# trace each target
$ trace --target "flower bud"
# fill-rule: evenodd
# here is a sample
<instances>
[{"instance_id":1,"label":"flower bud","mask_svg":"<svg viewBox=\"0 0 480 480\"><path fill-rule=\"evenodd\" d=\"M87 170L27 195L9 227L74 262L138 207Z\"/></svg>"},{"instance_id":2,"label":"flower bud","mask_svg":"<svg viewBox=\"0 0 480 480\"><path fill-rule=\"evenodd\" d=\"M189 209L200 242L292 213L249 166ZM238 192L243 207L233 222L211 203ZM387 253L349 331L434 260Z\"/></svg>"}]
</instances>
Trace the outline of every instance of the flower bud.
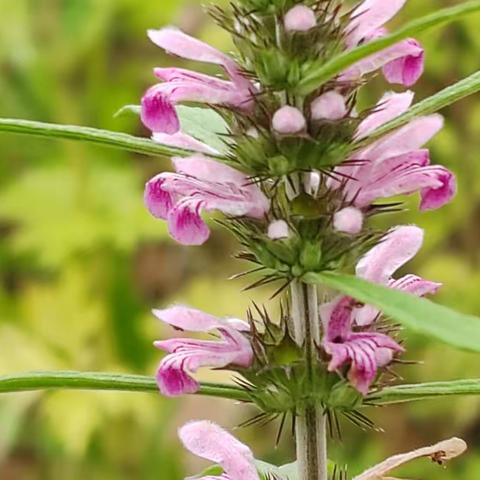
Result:
<instances>
[{"instance_id":1,"label":"flower bud","mask_svg":"<svg viewBox=\"0 0 480 480\"><path fill-rule=\"evenodd\" d=\"M310 8L306 6L301 5L297 5L289 10L285 16L284 21L284 25L286 30L290 32L305 32L316 26L317 22L316 17L314 11Z\"/></svg>"},{"instance_id":2,"label":"flower bud","mask_svg":"<svg viewBox=\"0 0 480 480\"><path fill-rule=\"evenodd\" d=\"M350 234L358 234L362 230L364 217L363 213L358 209L354 207L347 207L335 213L333 221L334 229L339 232Z\"/></svg>"},{"instance_id":3,"label":"flower bud","mask_svg":"<svg viewBox=\"0 0 480 480\"><path fill-rule=\"evenodd\" d=\"M268 237L273 240L285 239L289 237L289 228L287 223L283 220L277 220L269 224L268 230Z\"/></svg>"},{"instance_id":4,"label":"flower bud","mask_svg":"<svg viewBox=\"0 0 480 480\"><path fill-rule=\"evenodd\" d=\"M306 127L306 120L302 112L297 108L289 106L285 106L281 108L274 114L272 124L273 128L276 132L284 135L295 134L303 131Z\"/></svg>"},{"instance_id":5,"label":"flower bud","mask_svg":"<svg viewBox=\"0 0 480 480\"><path fill-rule=\"evenodd\" d=\"M312 118L314 120L338 120L345 117L347 113L347 109L344 97L339 93L333 90L323 94L312 102L311 108Z\"/></svg>"}]
</instances>

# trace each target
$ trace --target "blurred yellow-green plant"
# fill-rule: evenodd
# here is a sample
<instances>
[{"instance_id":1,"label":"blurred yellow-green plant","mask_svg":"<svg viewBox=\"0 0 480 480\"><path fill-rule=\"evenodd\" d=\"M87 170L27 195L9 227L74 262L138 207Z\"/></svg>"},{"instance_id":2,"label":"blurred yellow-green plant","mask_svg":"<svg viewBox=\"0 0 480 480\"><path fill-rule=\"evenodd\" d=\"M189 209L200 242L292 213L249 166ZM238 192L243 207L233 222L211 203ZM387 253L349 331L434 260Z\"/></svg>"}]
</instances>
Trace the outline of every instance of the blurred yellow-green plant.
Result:
<instances>
[{"instance_id":1,"label":"blurred yellow-green plant","mask_svg":"<svg viewBox=\"0 0 480 480\"><path fill-rule=\"evenodd\" d=\"M143 182L153 174L168 167L167 159L143 157L81 144L60 143L3 135L0 140L0 373L48 369L101 370L153 374L158 358L151 341L165 335L149 313L151 308L179 300L216 314L244 316L250 298L237 293L239 284L222 280L235 271L232 241L219 229L206 247L190 250L171 243L162 224L149 217L142 204ZM145 135L136 118L114 118L114 113L124 104L137 103L144 89L152 83L151 67L172 63L146 39L145 29L172 23L228 51L228 38L205 17L198 1L140 2L133 0L0 0L0 116L93 126ZM44 393L30 393L0 397L0 479L178 479L185 477L190 459L182 455L174 431L184 418L210 418L232 426L247 417L223 400L166 400L157 395L59 391ZM395 223L414 222L427 229L427 243L417 261L416 272L445 283L439 302L473 313L480 311L480 176L480 103L478 95L446 109L447 125L431 146L434 159L459 174L459 194L456 202L425 217L413 209L396 215ZM349 440L335 449L332 456L340 463L355 461L357 471L395 451L410 449L453 434L468 439L472 452L442 475L445 480L475 479L480 469L480 401L469 397L372 411L372 416L386 432L368 436L345 425L344 434ZM477 17L421 37L427 51L427 71L416 91L421 99L477 70L480 39ZM409 358L423 361L419 368L401 367L401 374L409 381L479 376L478 358L411 334ZM239 436L249 440L258 455L281 464L291 460L290 444L283 441L276 451L253 430L245 430ZM402 18L414 18L443 6L456 4L454 0L411 0ZM423 464L404 471L405 477L430 474ZM380 90L373 86L364 104L375 101Z\"/></svg>"}]
</instances>

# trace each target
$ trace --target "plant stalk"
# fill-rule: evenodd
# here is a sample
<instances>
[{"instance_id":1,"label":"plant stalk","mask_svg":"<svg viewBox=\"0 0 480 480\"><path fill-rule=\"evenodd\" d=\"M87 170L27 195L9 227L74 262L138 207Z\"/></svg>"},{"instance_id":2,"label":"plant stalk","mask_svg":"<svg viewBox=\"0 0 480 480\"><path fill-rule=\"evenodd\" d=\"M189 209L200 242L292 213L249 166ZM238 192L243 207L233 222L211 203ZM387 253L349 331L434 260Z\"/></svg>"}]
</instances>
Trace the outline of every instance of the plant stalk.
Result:
<instances>
[{"instance_id":1,"label":"plant stalk","mask_svg":"<svg viewBox=\"0 0 480 480\"><path fill-rule=\"evenodd\" d=\"M297 411L295 426L296 444L299 480L328 480L327 461L326 419L321 405L307 405ZM291 288L292 323L295 341L300 345L304 346L307 381L313 386L315 379L316 346L320 343L320 324L318 312L318 296L316 286L307 285L295 280Z\"/></svg>"}]
</instances>

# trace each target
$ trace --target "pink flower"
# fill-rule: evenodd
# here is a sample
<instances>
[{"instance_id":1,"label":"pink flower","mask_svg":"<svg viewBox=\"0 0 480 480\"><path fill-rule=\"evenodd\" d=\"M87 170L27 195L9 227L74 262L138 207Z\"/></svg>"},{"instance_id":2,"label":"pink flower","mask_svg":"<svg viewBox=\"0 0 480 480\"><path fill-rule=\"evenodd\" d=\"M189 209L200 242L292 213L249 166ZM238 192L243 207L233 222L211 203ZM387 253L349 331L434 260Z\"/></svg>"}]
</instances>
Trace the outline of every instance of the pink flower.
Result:
<instances>
[{"instance_id":1,"label":"pink flower","mask_svg":"<svg viewBox=\"0 0 480 480\"><path fill-rule=\"evenodd\" d=\"M366 208L379 199L400 195L409 195L420 191L421 198L420 210L427 210L439 208L449 202L456 194L456 181L453 173L441 166L430 165L429 151L421 148L443 127L443 118L436 114L415 119L407 125L380 139L355 155L356 166L338 167L337 172L347 180L329 182L334 189L343 186L346 198L359 208ZM380 126L407 110L414 96L410 91L400 94L388 93L377 106L377 110L364 120L359 126L356 139L363 139Z\"/></svg>"},{"instance_id":2,"label":"pink flower","mask_svg":"<svg viewBox=\"0 0 480 480\"><path fill-rule=\"evenodd\" d=\"M163 82L152 87L147 91L142 100L141 118L146 127L153 132L171 135L180 132L180 122L175 107L178 102L195 102L227 106L238 109L250 109L253 104L253 86L241 73L239 67L231 58L212 47L172 27L159 30L150 30L148 34L151 40L169 53L187 59L220 65L230 77L229 81L179 68L155 68L155 75Z\"/></svg>"},{"instance_id":3,"label":"pink flower","mask_svg":"<svg viewBox=\"0 0 480 480\"><path fill-rule=\"evenodd\" d=\"M387 81L407 86L415 84L422 74L424 69L424 51L420 44L415 39L407 39L361 60L340 75L340 81L348 81L360 79L364 75L372 72L383 67L383 72ZM382 37L389 33L382 26L394 17L405 4L407 0L391 0L387 2L383 0L365 0L353 11L351 20L347 28L347 36L346 40L348 48L353 48L363 43L372 41Z\"/></svg>"},{"instance_id":4,"label":"pink flower","mask_svg":"<svg viewBox=\"0 0 480 480\"><path fill-rule=\"evenodd\" d=\"M369 304L358 308L355 300L347 296L340 296L330 302L320 307L320 314L325 332L323 342L324 349L331 357L328 370L334 371L346 364L350 364L348 377L353 386L360 392L365 395L376 378L378 369L389 364L395 354L403 351L402 347L387 335L374 331L371 326L380 312ZM395 281L392 277L393 273L406 263L418 252L423 240L423 231L415 226L402 226L391 230L383 240L363 257L357 265L356 275L362 278L419 296L436 292L440 284L424 280L413 275L407 275Z\"/></svg>"},{"instance_id":5,"label":"pink flower","mask_svg":"<svg viewBox=\"0 0 480 480\"><path fill-rule=\"evenodd\" d=\"M394 353L402 352L403 348L387 335L373 331L355 332L353 328L353 312L356 301L349 297L340 297L335 300L320 307L320 313L324 328L323 346L326 352L332 356L328 367L329 371L335 371L348 362L350 366L348 377L352 385L361 393L366 395L377 374L378 368L389 363L393 357Z\"/></svg>"},{"instance_id":6,"label":"pink flower","mask_svg":"<svg viewBox=\"0 0 480 480\"><path fill-rule=\"evenodd\" d=\"M416 255L422 246L424 234L421 228L414 226L400 226L390 230L388 234L358 262L356 269L356 275L371 282L380 284L418 296L423 296L436 293L441 286L439 283L428 281L411 274L402 277L396 280L392 278L393 274ZM360 326L367 326L372 324L379 312L376 308L368 305L355 310L354 315L356 324Z\"/></svg>"},{"instance_id":7,"label":"pink flower","mask_svg":"<svg viewBox=\"0 0 480 480\"><path fill-rule=\"evenodd\" d=\"M153 216L168 221L169 230L172 237L180 243L186 245L201 245L208 239L210 231L200 215L203 210L208 211L218 210L228 215L236 217L245 216L261 219L269 209L269 202L258 186L250 181L244 174L230 167L200 155L196 155L188 158L173 158L173 164L177 173L167 172L161 173L147 182L145 190L145 200L147 207Z\"/></svg>"},{"instance_id":8,"label":"pink flower","mask_svg":"<svg viewBox=\"0 0 480 480\"><path fill-rule=\"evenodd\" d=\"M157 380L161 393L167 396L175 396L197 392L199 388L198 382L192 378L191 373L205 366L216 368L223 368L232 365L248 368L253 360L253 352L249 342L244 333L249 331L249 324L243 321L231 318L220 319L197 310L183 306L176 306L163 310L154 310L153 312L156 317L178 330L186 330L194 332L208 332L217 331L220 336L220 341L212 341L183 338L178 338L154 342L156 347L169 353L161 362L157 374Z\"/></svg>"},{"instance_id":9,"label":"pink flower","mask_svg":"<svg viewBox=\"0 0 480 480\"><path fill-rule=\"evenodd\" d=\"M221 475L217 476L200 477L200 480L259 480L259 476L255 467L253 454L249 448L240 442L234 437L214 423L207 421L196 421L187 424L179 430L179 436L182 442L187 449L194 454L200 457L211 461L221 466L225 472Z\"/></svg>"}]
</instances>

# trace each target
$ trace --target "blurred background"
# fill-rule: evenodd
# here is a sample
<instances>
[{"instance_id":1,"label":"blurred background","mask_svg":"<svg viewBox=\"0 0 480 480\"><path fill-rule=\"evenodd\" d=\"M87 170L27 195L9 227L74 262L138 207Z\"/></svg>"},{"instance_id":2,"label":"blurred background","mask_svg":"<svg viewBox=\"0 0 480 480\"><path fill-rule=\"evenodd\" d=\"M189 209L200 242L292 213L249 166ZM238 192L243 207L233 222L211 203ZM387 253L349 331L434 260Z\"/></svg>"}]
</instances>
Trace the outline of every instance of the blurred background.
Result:
<instances>
[{"instance_id":1,"label":"blurred background","mask_svg":"<svg viewBox=\"0 0 480 480\"><path fill-rule=\"evenodd\" d=\"M168 238L163 224L147 215L141 199L145 180L169 166L168 159L138 156L76 143L54 142L1 134L0 143L0 373L47 369L76 369L154 374L160 355L151 345L155 339L169 335L150 314L150 309L181 301L215 314L243 317L252 297L264 302L268 292L238 293L242 283L224 281L243 266L231 259L237 245L220 229L216 230L211 240L202 248L181 248ZM231 48L228 37L203 14L198 0L0 0L0 116L77 124L147 135L135 117L113 118L114 113L125 104L138 103L143 91L154 82L151 68L176 63L148 41L145 30L172 23L226 51ZM167 401L158 395L69 391L0 396L0 476L1 480L113 479L180 480L204 466L181 449L175 431L187 419L209 418L231 428L255 413L221 400L191 398ZM411 211L380 219L386 224L415 222L427 230L425 248L407 270L446 284L436 300L466 312L480 314L480 103L478 95L445 110L446 127L432 144L433 159L458 173L459 193L455 203L425 216ZM344 423L343 442L332 447L331 459L349 464L352 475L394 452L411 449L454 435L463 437L470 442L470 452L445 471L422 461L399 472L407 478L473 480L480 470L480 399L459 398L367 411L384 433L363 432ZM427 72L416 88L418 100L479 69L480 63L480 36L477 17L421 37L427 51ZM406 334L409 346L408 359L423 362L417 366L404 366L398 370L407 382L480 377L479 357L461 353L423 337ZM264 460L286 464L294 458L289 434L274 449L275 424L260 432L252 428L235 432ZM441 7L458 3L453 0L411 0L397 21L411 19ZM375 103L387 86L379 78L361 100L366 106Z\"/></svg>"}]
</instances>

